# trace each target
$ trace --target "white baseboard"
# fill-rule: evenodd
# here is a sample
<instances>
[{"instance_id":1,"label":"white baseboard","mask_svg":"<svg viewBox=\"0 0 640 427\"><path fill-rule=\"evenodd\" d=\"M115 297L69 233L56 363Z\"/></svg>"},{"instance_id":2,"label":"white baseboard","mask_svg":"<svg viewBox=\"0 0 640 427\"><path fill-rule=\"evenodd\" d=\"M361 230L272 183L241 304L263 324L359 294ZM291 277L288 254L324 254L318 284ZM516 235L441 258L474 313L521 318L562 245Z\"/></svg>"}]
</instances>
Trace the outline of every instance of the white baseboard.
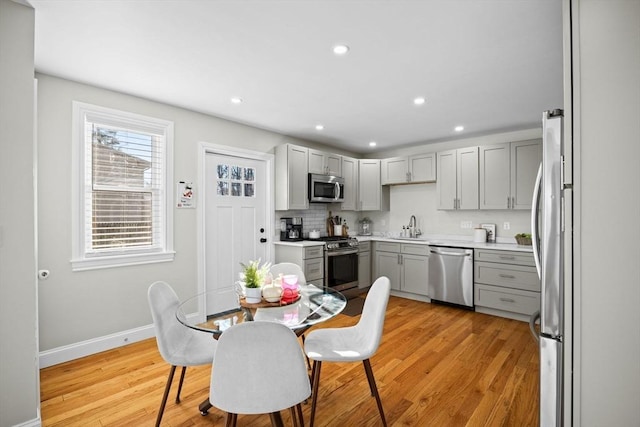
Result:
<instances>
[{"instance_id":1,"label":"white baseboard","mask_svg":"<svg viewBox=\"0 0 640 427\"><path fill-rule=\"evenodd\" d=\"M37 418L35 419L26 421L22 423L14 425L13 427L41 427L42 425L41 418Z\"/></svg>"},{"instance_id":2,"label":"white baseboard","mask_svg":"<svg viewBox=\"0 0 640 427\"><path fill-rule=\"evenodd\" d=\"M40 369L69 361L136 342L156 336L152 325L145 326L100 337L40 352L39 357L39 363Z\"/></svg>"}]
</instances>

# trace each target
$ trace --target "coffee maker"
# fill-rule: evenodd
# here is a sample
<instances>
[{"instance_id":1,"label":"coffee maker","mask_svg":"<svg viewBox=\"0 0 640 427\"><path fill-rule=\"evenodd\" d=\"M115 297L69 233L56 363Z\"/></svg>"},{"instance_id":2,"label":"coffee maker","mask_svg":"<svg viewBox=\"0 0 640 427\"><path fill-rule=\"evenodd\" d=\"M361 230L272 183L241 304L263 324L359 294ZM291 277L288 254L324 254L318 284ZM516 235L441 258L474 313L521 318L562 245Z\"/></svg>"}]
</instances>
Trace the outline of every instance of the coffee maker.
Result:
<instances>
[{"instance_id":1,"label":"coffee maker","mask_svg":"<svg viewBox=\"0 0 640 427\"><path fill-rule=\"evenodd\" d=\"M280 241L299 241L303 240L302 231L303 228L302 217L282 217L280 220Z\"/></svg>"}]
</instances>

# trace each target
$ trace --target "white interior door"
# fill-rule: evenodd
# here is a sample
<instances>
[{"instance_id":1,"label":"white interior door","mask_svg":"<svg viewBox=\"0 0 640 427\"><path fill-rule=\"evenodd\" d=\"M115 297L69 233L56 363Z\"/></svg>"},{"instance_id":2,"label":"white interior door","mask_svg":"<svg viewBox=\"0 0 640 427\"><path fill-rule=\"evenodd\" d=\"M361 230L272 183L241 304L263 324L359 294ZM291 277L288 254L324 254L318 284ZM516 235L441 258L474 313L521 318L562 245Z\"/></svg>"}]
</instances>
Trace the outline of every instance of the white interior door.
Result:
<instances>
[{"instance_id":1,"label":"white interior door","mask_svg":"<svg viewBox=\"0 0 640 427\"><path fill-rule=\"evenodd\" d=\"M266 160L227 155L207 153L205 159L205 187L204 208L205 238L204 245L205 287L207 292L206 315L217 313L237 307L238 302L234 287L241 269L240 263L260 259L264 262L269 260L270 231L268 210L270 185L268 181Z\"/></svg>"}]
</instances>

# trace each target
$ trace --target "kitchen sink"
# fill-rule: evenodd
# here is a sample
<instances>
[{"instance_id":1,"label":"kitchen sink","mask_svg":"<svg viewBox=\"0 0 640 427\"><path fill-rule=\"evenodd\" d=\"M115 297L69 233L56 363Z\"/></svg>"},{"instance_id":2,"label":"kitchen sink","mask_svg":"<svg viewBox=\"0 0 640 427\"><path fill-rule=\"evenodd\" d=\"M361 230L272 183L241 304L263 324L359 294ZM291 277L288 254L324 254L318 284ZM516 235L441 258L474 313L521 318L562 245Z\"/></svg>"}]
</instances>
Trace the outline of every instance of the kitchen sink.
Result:
<instances>
[{"instance_id":1,"label":"kitchen sink","mask_svg":"<svg viewBox=\"0 0 640 427\"><path fill-rule=\"evenodd\" d=\"M428 240L422 237L395 237L393 238L399 240L418 241L425 241Z\"/></svg>"}]
</instances>

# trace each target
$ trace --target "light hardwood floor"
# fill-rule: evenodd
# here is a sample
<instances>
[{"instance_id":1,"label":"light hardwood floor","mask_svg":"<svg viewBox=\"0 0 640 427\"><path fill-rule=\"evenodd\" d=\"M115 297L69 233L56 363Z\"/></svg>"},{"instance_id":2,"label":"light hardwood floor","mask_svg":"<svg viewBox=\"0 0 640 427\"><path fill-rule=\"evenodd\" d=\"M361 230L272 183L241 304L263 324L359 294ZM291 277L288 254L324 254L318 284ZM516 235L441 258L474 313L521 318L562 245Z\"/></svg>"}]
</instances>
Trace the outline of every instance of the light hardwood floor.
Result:
<instances>
[{"instance_id":1,"label":"light hardwood floor","mask_svg":"<svg viewBox=\"0 0 640 427\"><path fill-rule=\"evenodd\" d=\"M371 361L389 426L538 426L538 350L525 323L437 305L390 297L381 347ZM159 356L154 338L44 369L41 373L42 426L153 426L170 367ZM362 363L327 363L323 364L316 421L317 426L377 426L381 424L375 401L370 395ZM163 420L162 426L224 426L224 414L213 407L206 417L199 414L197 406L208 394L211 367L196 367L187 369L180 405L174 402L178 376L176 376ZM238 416L238 426L270 426L269 416ZM318 327L341 327L357 323L358 317L340 315ZM307 425L311 405L303 405ZM284 423L290 423L288 411L283 411Z\"/></svg>"}]
</instances>

